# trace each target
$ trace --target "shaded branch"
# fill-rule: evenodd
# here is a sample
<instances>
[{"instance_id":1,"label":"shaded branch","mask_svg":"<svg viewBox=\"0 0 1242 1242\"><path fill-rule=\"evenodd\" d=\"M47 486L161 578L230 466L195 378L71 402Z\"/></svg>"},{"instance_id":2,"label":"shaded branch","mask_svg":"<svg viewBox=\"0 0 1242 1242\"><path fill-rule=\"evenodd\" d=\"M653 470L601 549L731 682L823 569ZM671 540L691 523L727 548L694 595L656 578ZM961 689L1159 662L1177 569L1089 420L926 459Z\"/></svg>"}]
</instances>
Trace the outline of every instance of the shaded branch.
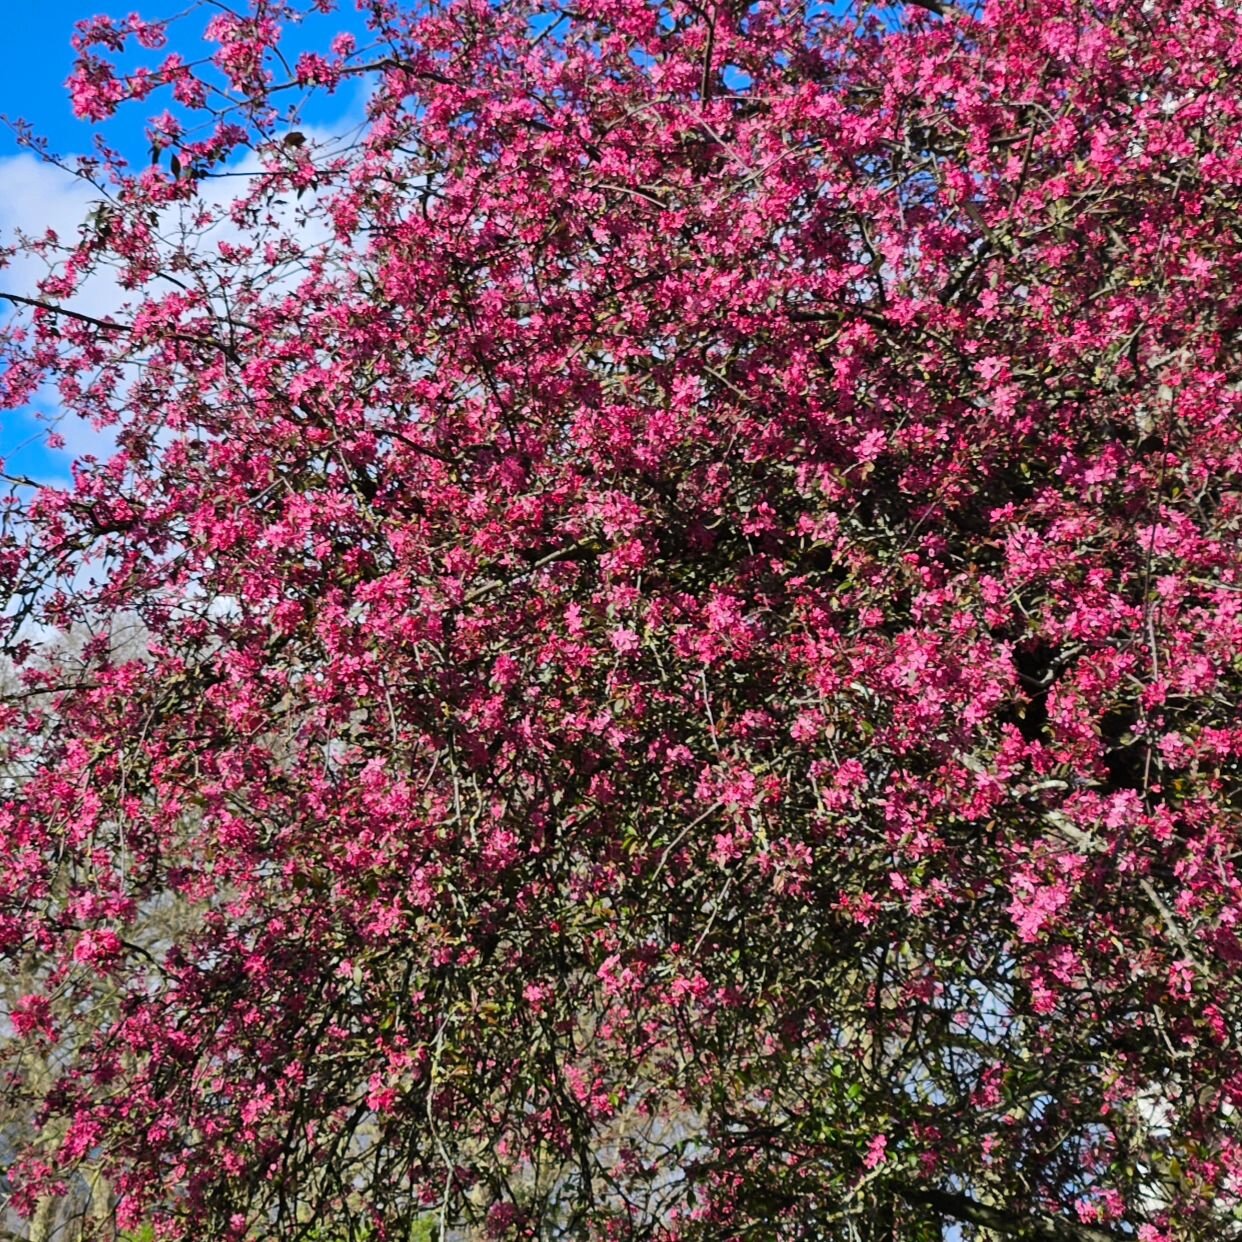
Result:
<instances>
[{"instance_id":1,"label":"shaded branch","mask_svg":"<svg viewBox=\"0 0 1242 1242\"><path fill-rule=\"evenodd\" d=\"M966 1195L926 1187L898 1184L894 1188L907 1202L930 1207L957 1220L976 1225L1028 1242L1122 1242L1128 1235L1048 1215L1032 1216L982 1203Z\"/></svg>"},{"instance_id":2,"label":"shaded branch","mask_svg":"<svg viewBox=\"0 0 1242 1242\"><path fill-rule=\"evenodd\" d=\"M53 303L23 295L0 291L0 299L17 306L26 306L78 321L101 330L117 332L132 336L135 330L132 325L102 319ZM240 359L235 349L213 336L202 336L181 332L170 332L167 339L189 344L213 346L235 362Z\"/></svg>"}]
</instances>

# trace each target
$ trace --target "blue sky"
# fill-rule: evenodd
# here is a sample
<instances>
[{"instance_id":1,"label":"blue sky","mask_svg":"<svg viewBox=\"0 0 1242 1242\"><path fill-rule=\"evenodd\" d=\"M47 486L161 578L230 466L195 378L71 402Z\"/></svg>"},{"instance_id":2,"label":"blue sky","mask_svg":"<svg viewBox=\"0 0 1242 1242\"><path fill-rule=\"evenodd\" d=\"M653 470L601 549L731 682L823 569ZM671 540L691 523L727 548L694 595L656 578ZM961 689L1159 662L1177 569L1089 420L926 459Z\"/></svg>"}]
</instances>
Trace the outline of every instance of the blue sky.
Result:
<instances>
[{"instance_id":1,"label":"blue sky","mask_svg":"<svg viewBox=\"0 0 1242 1242\"><path fill-rule=\"evenodd\" d=\"M73 52L69 44L74 22L100 11L99 5L79 0L42 0L41 3L15 4L5 17L6 37L0 55L0 114L23 116L36 122L59 142L81 142L80 131L86 128L74 121L63 85L72 68ZM0 135L3 154L10 154L15 148L7 131Z\"/></svg>"},{"instance_id":2,"label":"blue sky","mask_svg":"<svg viewBox=\"0 0 1242 1242\"><path fill-rule=\"evenodd\" d=\"M77 0L44 0L40 3L14 4L6 15L6 38L0 48L0 113L11 120L23 117L49 138L53 150L73 152L89 150L90 128L74 119L63 84L72 69L74 54L70 43L74 22L99 11L97 5ZM20 149L9 126L0 127L0 196L4 201L4 233L18 222L33 227L38 221L32 218L47 197L50 183L33 168L29 156L17 156ZM40 444L39 426L29 415L16 411L0 411L0 456L6 460L6 470L44 478L64 475L67 455L52 453ZM19 273L0 270L0 288L21 293ZM66 200L58 201L51 215L66 215L77 204L72 190L65 189ZM9 308L0 307L0 316L9 317Z\"/></svg>"},{"instance_id":3,"label":"blue sky","mask_svg":"<svg viewBox=\"0 0 1242 1242\"><path fill-rule=\"evenodd\" d=\"M64 84L76 59L71 43L75 23L105 13L119 20L136 9L150 21L184 14L169 25L169 47L192 61L210 53L211 46L201 42L203 29L216 7L185 0L19 0L6 10L5 40L0 47L0 116L27 121L57 155L70 157L91 152L93 130L100 128L109 145L138 166L150 158L144 123L169 103L163 90L143 103L123 105L115 118L100 127L75 119ZM0 126L0 241L18 227L38 234L50 225L67 238L90 212L91 191L84 183L38 162L20 147L8 126ZM53 451L44 444L46 428L36 416L38 405L31 411L0 411L0 457L7 472L47 481L67 481L72 457L90 451L107 452L107 441L83 428L66 425L59 428L69 441L66 450ZM303 50L325 50L334 35L347 29L355 34L362 49L369 40L354 0L338 0L337 12L308 18L302 25L287 29L282 48L290 60ZM359 119L363 84L355 83L336 96L314 93L299 123L336 131L345 115ZM0 271L0 291L32 294L32 269ZM164 52L138 53L134 63L156 64ZM0 323L13 313L0 303ZM822 7L813 0L811 11ZM244 11L244 0L234 6Z\"/></svg>"},{"instance_id":4,"label":"blue sky","mask_svg":"<svg viewBox=\"0 0 1242 1242\"><path fill-rule=\"evenodd\" d=\"M91 151L93 131L99 127L110 145L138 165L150 158L144 131L146 120L166 106L161 92L142 104L125 105L103 128L74 118L64 82L72 71L75 55L71 42L76 22L105 13L119 19L136 10L145 18L158 19L188 10L187 0L26 0L8 7L5 16L5 39L0 48L0 116L28 121L35 132L47 139L51 152L70 157ZM19 145L10 126L0 126L0 238L7 238L15 227L40 232L50 224L68 237L88 212L89 189L56 169L42 166ZM7 472L49 481L66 479L73 453L107 448L88 433L64 425L69 450L51 451L43 442L45 430L32 411L0 411L0 457ZM365 45L366 35L352 0L343 0L337 13L313 18L303 27L289 31L286 52L325 49L333 34L351 29ZM212 10L205 5L169 27L169 50L178 50L189 60L210 51L199 39ZM359 107L356 86L335 97L316 96L304 123L326 126ZM0 290L29 294L29 273L0 269ZM166 53L142 53L149 64ZM0 303L0 322L13 312Z\"/></svg>"}]
</instances>

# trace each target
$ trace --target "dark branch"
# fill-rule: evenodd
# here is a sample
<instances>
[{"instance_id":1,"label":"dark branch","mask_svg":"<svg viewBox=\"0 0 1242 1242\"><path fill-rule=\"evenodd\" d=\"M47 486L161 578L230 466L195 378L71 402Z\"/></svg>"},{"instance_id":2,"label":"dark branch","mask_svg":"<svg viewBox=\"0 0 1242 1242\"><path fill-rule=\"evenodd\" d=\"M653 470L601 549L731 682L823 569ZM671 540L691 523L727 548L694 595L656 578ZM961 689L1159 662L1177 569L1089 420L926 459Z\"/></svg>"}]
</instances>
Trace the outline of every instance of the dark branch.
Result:
<instances>
[{"instance_id":1,"label":"dark branch","mask_svg":"<svg viewBox=\"0 0 1242 1242\"><path fill-rule=\"evenodd\" d=\"M102 319L53 303L22 295L0 291L0 299L15 305L25 306L81 322L101 330L118 332L127 335L134 334L134 328L130 325ZM193 345L208 345L222 352L233 361L238 361L238 355L234 349L213 336L199 336L189 333L173 332L168 334L169 339Z\"/></svg>"},{"instance_id":2,"label":"dark branch","mask_svg":"<svg viewBox=\"0 0 1242 1242\"><path fill-rule=\"evenodd\" d=\"M0 292L0 300L5 300L14 305L23 305L82 322L100 329L129 333L133 330L127 325L100 319L56 304L17 294Z\"/></svg>"},{"instance_id":3,"label":"dark branch","mask_svg":"<svg viewBox=\"0 0 1242 1242\"><path fill-rule=\"evenodd\" d=\"M950 3L945 3L940 0L908 0L909 3L921 8L943 18L955 14L963 14L963 10Z\"/></svg>"},{"instance_id":4,"label":"dark branch","mask_svg":"<svg viewBox=\"0 0 1242 1242\"><path fill-rule=\"evenodd\" d=\"M964 1195L921 1186L900 1185L895 1188L909 1203L928 1206L955 1219L983 1227L1026 1242L1127 1242L1127 1235L1048 1215L1031 1216L988 1205Z\"/></svg>"}]
</instances>

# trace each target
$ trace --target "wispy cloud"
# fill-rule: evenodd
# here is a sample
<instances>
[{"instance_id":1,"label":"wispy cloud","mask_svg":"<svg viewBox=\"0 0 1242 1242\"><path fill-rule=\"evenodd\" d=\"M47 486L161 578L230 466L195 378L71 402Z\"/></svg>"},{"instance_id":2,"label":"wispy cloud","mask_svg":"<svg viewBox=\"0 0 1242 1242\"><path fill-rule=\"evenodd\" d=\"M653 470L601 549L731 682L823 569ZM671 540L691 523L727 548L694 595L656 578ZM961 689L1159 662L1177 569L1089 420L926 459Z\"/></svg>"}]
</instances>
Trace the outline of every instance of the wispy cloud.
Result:
<instances>
[{"instance_id":1,"label":"wispy cloud","mask_svg":"<svg viewBox=\"0 0 1242 1242\"><path fill-rule=\"evenodd\" d=\"M50 228L62 244L72 244L105 192L86 179L26 153L0 159L0 243L11 244L18 236L41 240ZM10 470L52 484L67 482L72 461L86 455L107 456L115 444L113 432L95 429L82 420L65 415L54 388L46 385L29 408L0 414L0 454ZM246 236L223 209L243 188L243 178L261 172L261 161L255 152L247 152L223 171L229 175L202 183L195 207L218 209L218 222L198 234L182 225L182 206L165 211L158 230L168 240L168 250L181 249L207 265L222 243L241 243ZM124 305L135 295L123 289L110 269L102 268L83 281L72 297L62 303L70 309L99 318L122 314ZM278 232L294 238L302 249L329 242L330 228L313 210L315 195L309 192L300 204L291 201L271 211ZM45 258L21 250L0 273L0 291L34 298L56 252ZM364 118L365 94L360 90L338 123L330 127L301 127L309 144L333 148L337 136L355 129ZM62 449L48 447L47 432L54 429L64 440ZM22 318L30 313L19 308L8 313Z\"/></svg>"}]
</instances>

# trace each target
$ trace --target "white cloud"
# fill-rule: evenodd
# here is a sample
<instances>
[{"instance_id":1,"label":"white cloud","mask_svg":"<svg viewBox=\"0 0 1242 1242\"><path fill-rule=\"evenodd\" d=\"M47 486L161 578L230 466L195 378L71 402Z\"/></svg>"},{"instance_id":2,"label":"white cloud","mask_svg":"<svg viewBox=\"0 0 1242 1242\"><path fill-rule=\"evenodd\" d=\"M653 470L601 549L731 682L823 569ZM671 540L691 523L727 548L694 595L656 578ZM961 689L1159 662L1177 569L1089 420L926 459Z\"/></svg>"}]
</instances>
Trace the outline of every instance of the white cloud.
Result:
<instances>
[{"instance_id":1,"label":"white cloud","mask_svg":"<svg viewBox=\"0 0 1242 1242\"><path fill-rule=\"evenodd\" d=\"M100 199L100 192L87 181L58 166L43 162L29 152L0 159L0 181L5 191L0 197L0 235L7 242L19 232L33 238L41 238L50 228L63 243L73 241L91 209L90 204ZM19 253L4 270L2 280L6 291L29 296L34 294L38 280L48 272L47 263L33 256ZM116 299L106 280L95 279L86 283L75 299L75 306L86 313L106 313L115 307Z\"/></svg>"},{"instance_id":2,"label":"white cloud","mask_svg":"<svg viewBox=\"0 0 1242 1242\"><path fill-rule=\"evenodd\" d=\"M93 185L60 167L42 161L28 152L0 159L0 240L9 245L21 234L30 239L42 239L50 229L62 244L72 243L101 194ZM45 429L36 419L36 413L56 421L57 401L55 390L44 388L30 410L4 413L0 456L6 456L43 437ZM58 470L51 459L40 472L47 481L64 481L71 458L88 453L105 454L113 443L110 436L98 433L78 420L65 420L57 429L66 436L67 451ZM49 260L20 250L0 272L0 290L22 296L36 296L39 281L49 273ZM100 275L85 280L73 302L74 308L98 317L114 312L120 302L119 291L108 277ZM13 317L25 317L24 311L5 305L4 310Z\"/></svg>"},{"instance_id":3,"label":"white cloud","mask_svg":"<svg viewBox=\"0 0 1242 1242\"><path fill-rule=\"evenodd\" d=\"M71 245L105 194L88 180L27 153L0 159L0 244L11 244L19 235L40 240L51 228L62 246ZM158 227L170 253L179 248L208 266L222 242L241 243L249 235L229 219L226 206L243 191L243 178L262 171L260 157L249 150L224 170L229 175L203 182L194 204L165 210ZM0 458L13 453L42 437L45 424L52 423L66 442L61 454L36 454L38 465L31 471L41 482L65 483L71 461L86 454L106 458L116 444L112 430L97 430L78 418L64 416L54 387L44 386L28 410L3 413L0 428ZM110 269L103 268L91 274L62 305L99 319L112 315L124 319L123 305L135 296L122 288ZM314 210L317 195L309 190L298 203L293 196L273 211L279 235L294 237L303 249L330 242L331 228ZM48 259L20 251L0 273L0 291L27 297L38 296L38 282L49 273ZM330 129L301 126L309 150L318 146L335 149L337 136L358 126L366 100L360 96L351 103L340 123ZM200 233L182 224L203 206L216 210L220 219ZM267 286L272 294L288 288L302 274L293 269ZM0 314L25 319L30 311L0 303Z\"/></svg>"}]
</instances>

